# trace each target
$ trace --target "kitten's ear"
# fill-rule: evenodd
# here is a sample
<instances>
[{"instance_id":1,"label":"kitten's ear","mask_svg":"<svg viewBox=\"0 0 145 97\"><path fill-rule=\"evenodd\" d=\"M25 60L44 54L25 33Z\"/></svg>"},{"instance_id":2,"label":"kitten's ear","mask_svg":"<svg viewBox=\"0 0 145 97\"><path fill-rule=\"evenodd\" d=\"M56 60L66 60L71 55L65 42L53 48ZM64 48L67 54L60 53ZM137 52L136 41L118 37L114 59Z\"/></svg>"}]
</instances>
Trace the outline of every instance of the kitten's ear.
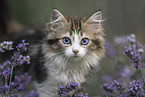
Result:
<instances>
[{"instance_id":1,"label":"kitten's ear","mask_svg":"<svg viewBox=\"0 0 145 97\"><path fill-rule=\"evenodd\" d=\"M104 35L103 31L103 27L102 27L101 23L103 20L102 19L102 15L101 11L98 11L96 12L89 17L86 21L85 24L87 24L87 28L93 32L95 36L96 34L99 35L97 34Z\"/></svg>"},{"instance_id":2,"label":"kitten's ear","mask_svg":"<svg viewBox=\"0 0 145 97\"><path fill-rule=\"evenodd\" d=\"M96 12L92 15L86 20L86 23L91 24L100 24L103 20L102 19L102 15L101 11L97 11L99 12Z\"/></svg>"},{"instance_id":3,"label":"kitten's ear","mask_svg":"<svg viewBox=\"0 0 145 97\"><path fill-rule=\"evenodd\" d=\"M63 24L67 23L67 20L65 18L58 10L54 9L53 9L51 13L50 20L50 24L52 24L56 29L57 27L60 28L58 27L65 25Z\"/></svg>"}]
</instances>

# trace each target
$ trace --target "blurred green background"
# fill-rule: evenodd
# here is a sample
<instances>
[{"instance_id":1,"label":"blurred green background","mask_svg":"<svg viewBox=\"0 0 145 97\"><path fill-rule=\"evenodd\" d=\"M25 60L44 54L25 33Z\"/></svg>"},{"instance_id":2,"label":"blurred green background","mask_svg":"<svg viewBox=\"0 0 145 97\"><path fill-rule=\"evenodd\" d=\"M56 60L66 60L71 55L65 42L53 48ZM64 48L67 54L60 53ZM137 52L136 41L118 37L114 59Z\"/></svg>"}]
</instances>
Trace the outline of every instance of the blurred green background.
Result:
<instances>
[{"instance_id":1,"label":"blurred green background","mask_svg":"<svg viewBox=\"0 0 145 97\"><path fill-rule=\"evenodd\" d=\"M127 35L133 33L137 34L136 35L138 40L143 44L145 43L145 0L8 0L8 3L11 10L13 16L18 22L27 27L27 26L36 25L42 23L47 23L49 20L50 13L53 7L59 10L63 15L74 16L84 16L88 17L89 16L98 10L102 11L103 18L104 20L103 24L105 31L104 30L106 40L113 41L116 36ZM113 75L115 66L114 67L114 63L112 59L104 58L104 59L100 66L101 66L102 72L96 73L92 77L93 80L89 80L90 84L87 86L90 91L86 91L92 96L89 97L93 97L95 95L101 95L102 93L100 86L103 84L102 81L101 76L104 74ZM119 47L114 47L115 49L119 49ZM120 51L120 54L122 54L122 51ZM96 89L100 89L101 90L96 90Z\"/></svg>"},{"instance_id":2,"label":"blurred green background","mask_svg":"<svg viewBox=\"0 0 145 97\"><path fill-rule=\"evenodd\" d=\"M103 14L103 19L106 21L102 24L104 24L105 32L107 38L111 39L116 36L121 35L126 35L130 33L135 33L139 38L141 42L145 42L144 34L145 32L145 0L8 0L9 5L12 13L16 20L26 26L41 23L45 23L49 21L49 16L52 9L52 8L56 8L57 9L65 15L72 16L84 16L88 17L89 16L96 11L101 9Z\"/></svg>"}]
</instances>

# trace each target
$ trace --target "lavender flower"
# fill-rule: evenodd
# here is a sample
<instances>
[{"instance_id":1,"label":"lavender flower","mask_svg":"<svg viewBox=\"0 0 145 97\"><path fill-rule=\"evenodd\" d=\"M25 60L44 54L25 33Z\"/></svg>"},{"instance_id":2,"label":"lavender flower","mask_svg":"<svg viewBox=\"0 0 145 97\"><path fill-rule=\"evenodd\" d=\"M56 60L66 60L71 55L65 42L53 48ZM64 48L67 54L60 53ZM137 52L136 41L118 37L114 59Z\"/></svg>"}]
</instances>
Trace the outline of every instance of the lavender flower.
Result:
<instances>
[{"instance_id":1,"label":"lavender flower","mask_svg":"<svg viewBox=\"0 0 145 97\"><path fill-rule=\"evenodd\" d=\"M23 90L24 89L24 85L30 82L32 77L29 75L27 74L29 73L24 73L24 74L20 76L16 76L15 75L14 80L11 84L11 86L16 87L17 87L18 90Z\"/></svg>"},{"instance_id":2,"label":"lavender flower","mask_svg":"<svg viewBox=\"0 0 145 97\"><path fill-rule=\"evenodd\" d=\"M24 73L23 75L19 76L15 76L14 82L13 80L10 84L10 86L6 85L5 85L1 87L0 88L0 95L2 92L3 95L7 94L14 94L13 96L14 97L18 97L18 95L15 95L14 93L15 93L21 90L21 91L25 89L24 85L30 82L31 81L31 77L32 76L28 75L28 73Z\"/></svg>"},{"instance_id":3,"label":"lavender flower","mask_svg":"<svg viewBox=\"0 0 145 97\"><path fill-rule=\"evenodd\" d=\"M69 83L66 87L66 88L68 92L71 91L75 90L76 92L76 90L79 85L78 83L74 82L69 82Z\"/></svg>"},{"instance_id":4,"label":"lavender flower","mask_svg":"<svg viewBox=\"0 0 145 97\"><path fill-rule=\"evenodd\" d=\"M57 90L58 94L58 95L65 96L66 94L66 90L64 86L59 86L61 87Z\"/></svg>"},{"instance_id":5,"label":"lavender flower","mask_svg":"<svg viewBox=\"0 0 145 97\"><path fill-rule=\"evenodd\" d=\"M144 97L143 90L144 92L143 87L143 85L140 80L135 80L131 82L130 83L128 90L128 95L129 97L133 97L137 96L140 97Z\"/></svg>"},{"instance_id":6,"label":"lavender flower","mask_svg":"<svg viewBox=\"0 0 145 97\"><path fill-rule=\"evenodd\" d=\"M131 34L131 35L127 37L129 42L129 47L125 47L125 51L122 53L129 57L131 62L134 64L135 68L140 70L143 65L144 67L144 63L141 63L141 54L145 51L141 48L144 47L135 39L135 35L133 34Z\"/></svg>"},{"instance_id":7,"label":"lavender flower","mask_svg":"<svg viewBox=\"0 0 145 97\"><path fill-rule=\"evenodd\" d=\"M0 74L6 78L11 74L11 71L9 67L4 70L2 70L4 71Z\"/></svg>"},{"instance_id":8,"label":"lavender flower","mask_svg":"<svg viewBox=\"0 0 145 97\"><path fill-rule=\"evenodd\" d=\"M105 83L102 87L106 96L110 96L113 91L113 87L112 84Z\"/></svg>"},{"instance_id":9,"label":"lavender flower","mask_svg":"<svg viewBox=\"0 0 145 97\"><path fill-rule=\"evenodd\" d=\"M142 65L143 66L145 65L139 61L141 61L141 57L139 52L138 54L135 50L134 52L133 49L129 47L130 48L125 47L125 51L122 53L129 57L131 62L134 63L136 69L141 69Z\"/></svg>"},{"instance_id":10,"label":"lavender flower","mask_svg":"<svg viewBox=\"0 0 145 97\"><path fill-rule=\"evenodd\" d=\"M119 94L124 92L125 89L123 87L118 81L114 80L112 83L113 88L115 93Z\"/></svg>"},{"instance_id":11,"label":"lavender flower","mask_svg":"<svg viewBox=\"0 0 145 97\"><path fill-rule=\"evenodd\" d=\"M77 91L77 86L78 88L79 84L75 82L71 82L65 86L59 86L61 87L57 90L58 94L58 95L63 96L67 96L67 92L68 93L72 91ZM84 97L88 97L88 94L87 94L84 96L80 94L75 94L75 97ZM81 96L79 96L79 95L80 95Z\"/></svg>"},{"instance_id":12,"label":"lavender flower","mask_svg":"<svg viewBox=\"0 0 145 97\"><path fill-rule=\"evenodd\" d=\"M10 61L7 61L2 64L0 64L0 78L4 77L5 83L5 85L0 87L0 95L1 93L3 97L4 94L4 96L6 95L10 96L9 95L13 97L19 97L21 96L14 94L21 90L24 90L25 89L24 85L31 81L31 76L28 75L28 73L24 73L24 74L20 76L16 76L14 77L14 81L12 81L12 77L13 69L14 66L19 66L23 64L24 63L30 64L30 57L28 56L24 56L21 54L22 52L27 50L27 47L25 47L29 44L24 42L26 41L24 40L23 39L21 44L17 44L19 45L17 47L16 45L17 51L15 51L13 56L12 56ZM6 52L3 50L10 50L14 49L12 47L12 43L14 42L5 42L4 40L4 42L0 44L0 49L1 47L0 51L2 52ZM29 95L28 97L30 97Z\"/></svg>"},{"instance_id":13,"label":"lavender flower","mask_svg":"<svg viewBox=\"0 0 145 97\"><path fill-rule=\"evenodd\" d=\"M8 42L10 41L3 41L3 43L0 43L0 52L2 52L2 53L6 51L4 50L13 50L14 49L12 44L14 43L12 41Z\"/></svg>"},{"instance_id":14,"label":"lavender flower","mask_svg":"<svg viewBox=\"0 0 145 97\"><path fill-rule=\"evenodd\" d=\"M24 56L18 52L15 52L13 56L11 57L12 65L14 66L18 66L16 65L20 66L24 63L30 64L30 57L28 56Z\"/></svg>"},{"instance_id":15,"label":"lavender flower","mask_svg":"<svg viewBox=\"0 0 145 97\"><path fill-rule=\"evenodd\" d=\"M143 46L140 42L136 40L136 38L135 34L131 34L131 35L127 37L129 43L129 47L130 47L134 50L132 51L136 51L138 53L142 54L144 51Z\"/></svg>"},{"instance_id":16,"label":"lavender flower","mask_svg":"<svg viewBox=\"0 0 145 97\"><path fill-rule=\"evenodd\" d=\"M104 91L105 95L110 97L112 93L120 94L124 92L125 88L123 88L123 87L118 81L114 80L111 84L107 83L103 84L105 85L103 86L102 87Z\"/></svg>"},{"instance_id":17,"label":"lavender flower","mask_svg":"<svg viewBox=\"0 0 145 97\"><path fill-rule=\"evenodd\" d=\"M136 38L135 34L131 34L131 35L127 37L128 41L133 44L137 41L136 40L135 38Z\"/></svg>"},{"instance_id":18,"label":"lavender flower","mask_svg":"<svg viewBox=\"0 0 145 97\"><path fill-rule=\"evenodd\" d=\"M27 45L30 43L25 43L25 40L22 40L22 43L21 43L16 46L18 52L22 52L27 50Z\"/></svg>"},{"instance_id":19,"label":"lavender flower","mask_svg":"<svg viewBox=\"0 0 145 97\"><path fill-rule=\"evenodd\" d=\"M30 43L25 43L25 40L22 40L22 43L21 43L16 46L17 50L17 51L13 53L15 54L11 57L12 65L14 66L18 66L16 65L20 66L24 63L30 64L30 57L28 56L24 56L21 54L22 52L27 50L27 45Z\"/></svg>"},{"instance_id":20,"label":"lavender flower","mask_svg":"<svg viewBox=\"0 0 145 97\"><path fill-rule=\"evenodd\" d=\"M0 64L0 78L5 77L5 78L11 74L11 70L9 65L12 63L8 60L6 61L2 64Z\"/></svg>"}]
</instances>

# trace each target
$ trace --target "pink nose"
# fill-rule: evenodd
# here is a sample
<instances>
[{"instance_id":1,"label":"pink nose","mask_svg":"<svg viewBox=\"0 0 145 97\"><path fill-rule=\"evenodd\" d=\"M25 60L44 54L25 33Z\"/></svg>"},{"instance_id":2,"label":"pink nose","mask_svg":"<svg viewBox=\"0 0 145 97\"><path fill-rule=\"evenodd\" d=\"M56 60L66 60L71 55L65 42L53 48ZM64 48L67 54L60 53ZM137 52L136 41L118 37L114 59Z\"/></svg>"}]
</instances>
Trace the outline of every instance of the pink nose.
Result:
<instances>
[{"instance_id":1,"label":"pink nose","mask_svg":"<svg viewBox=\"0 0 145 97\"><path fill-rule=\"evenodd\" d=\"M75 55L80 51L77 50L73 50L73 52Z\"/></svg>"}]
</instances>

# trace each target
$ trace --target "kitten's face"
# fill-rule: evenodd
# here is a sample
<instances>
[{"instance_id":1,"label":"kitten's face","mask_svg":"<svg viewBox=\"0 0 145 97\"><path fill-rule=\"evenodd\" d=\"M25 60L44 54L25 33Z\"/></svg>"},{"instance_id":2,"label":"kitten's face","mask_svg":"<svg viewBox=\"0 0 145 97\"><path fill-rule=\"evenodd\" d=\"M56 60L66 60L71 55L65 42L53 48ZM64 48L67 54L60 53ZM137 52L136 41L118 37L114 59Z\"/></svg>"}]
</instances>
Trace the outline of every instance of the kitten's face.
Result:
<instances>
[{"instance_id":1,"label":"kitten's face","mask_svg":"<svg viewBox=\"0 0 145 97\"><path fill-rule=\"evenodd\" d=\"M103 29L100 23L101 21L101 11L97 12L91 16L87 19L85 18L75 17L71 17L65 18L58 10L54 9L51 14L51 17L50 22L47 29L48 29L47 42L48 46L47 48L48 52L54 53L57 54L61 54L72 59L79 59L89 55L91 56L91 54L94 55L94 54L100 57L104 54L103 39Z\"/></svg>"},{"instance_id":2,"label":"kitten's face","mask_svg":"<svg viewBox=\"0 0 145 97\"><path fill-rule=\"evenodd\" d=\"M64 48L65 50L65 52L64 52L66 56L70 57L74 57L77 58L85 56L87 51L87 47L90 47L88 46L92 43L91 42L90 38L86 35L84 34L85 35L81 35L81 33L78 33L76 29L75 31L72 31L70 35L70 32L68 32L64 35L63 35L61 40L59 41Z\"/></svg>"}]
</instances>

